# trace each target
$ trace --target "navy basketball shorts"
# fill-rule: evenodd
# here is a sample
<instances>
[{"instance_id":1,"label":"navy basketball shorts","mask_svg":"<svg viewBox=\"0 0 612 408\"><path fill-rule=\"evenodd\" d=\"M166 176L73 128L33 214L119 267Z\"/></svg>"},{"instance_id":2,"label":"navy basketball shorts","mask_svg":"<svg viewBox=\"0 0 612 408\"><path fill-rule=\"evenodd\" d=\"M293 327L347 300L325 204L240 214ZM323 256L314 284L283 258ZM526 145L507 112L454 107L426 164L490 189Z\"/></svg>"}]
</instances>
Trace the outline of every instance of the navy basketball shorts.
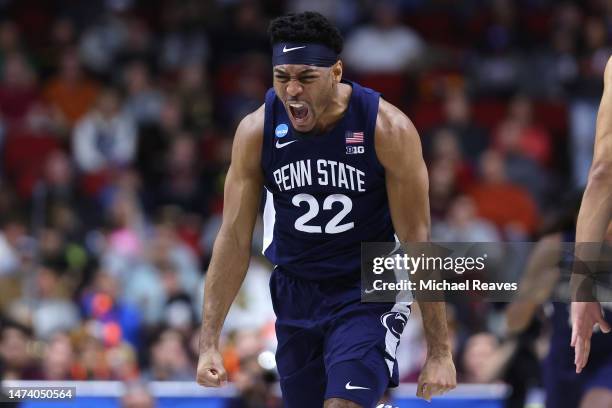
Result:
<instances>
[{"instance_id":1,"label":"navy basketball shorts","mask_svg":"<svg viewBox=\"0 0 612 408\"><path fill-rule=\"evenodd\" d=\"M346 280L310 281L290 276L277 268L272 274L270 285L273 305L277 316L276 331L278 342L276 358L285 408L312 408L323 407L325 399L338 398L352 401L365 408L374 407L387 388L398 385L398 370L395 354L402 333L410 313L410 306L405 303L360 303L360 281L347 283Z\"/></svg>"},{"instance_id":2,"label":"navy basketball shorts","mask_svg":"<svg viewBox=\"0 0 612 408\"><path fill-rule=\"evenodd\" d=\"M573 360L574 354L570 347L568 339L566 349L561 352L553 350L544 361L543 368L543 378L546 394L546 408L575 408L580 406L581 401L590 390L597 389L606 389L612 392L612 357L608 355L604 356L590 355L588 364L580 374L576 374Z\"/></svg>"}]
</instances>

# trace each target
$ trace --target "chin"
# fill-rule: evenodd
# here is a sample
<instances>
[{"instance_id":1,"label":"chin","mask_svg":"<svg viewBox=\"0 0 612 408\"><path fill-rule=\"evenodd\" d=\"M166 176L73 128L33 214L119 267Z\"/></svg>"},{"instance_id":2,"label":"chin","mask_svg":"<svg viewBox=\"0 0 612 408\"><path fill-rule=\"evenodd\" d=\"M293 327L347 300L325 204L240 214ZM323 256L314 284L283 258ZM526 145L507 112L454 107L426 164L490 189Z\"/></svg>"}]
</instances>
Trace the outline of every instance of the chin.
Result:
<instances>
[{"instance_id":1,"label":"chin","mask_svg":"<svg viewBox=\"0 0 612 408\"><path fill-rule=\"evenodd\" d=\"M310 132L314 129L315 125L314 123L301 123L297 124L292 119L292 125L295 130L301 133L306 133Z\"/></svg>"}]
</instances>

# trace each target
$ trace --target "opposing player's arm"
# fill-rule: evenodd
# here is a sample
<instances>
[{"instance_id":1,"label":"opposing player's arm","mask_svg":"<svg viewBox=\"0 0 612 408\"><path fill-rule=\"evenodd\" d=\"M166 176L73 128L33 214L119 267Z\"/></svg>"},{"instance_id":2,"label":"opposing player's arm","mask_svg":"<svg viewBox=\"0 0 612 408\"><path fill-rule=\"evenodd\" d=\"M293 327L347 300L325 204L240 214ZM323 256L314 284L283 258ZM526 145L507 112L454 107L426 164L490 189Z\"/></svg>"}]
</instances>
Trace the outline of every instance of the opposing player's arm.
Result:
<instances>
[{"instance_id":1,"label":"opposing player's arm","mask_svg":"<svg viewBox=\"0 0 612 408\"><path fill-rule=\"evenodd\" d=\"M539 307L549 299L560 277L559 263L562 255L562 235L558 233L545 236L536 244L529 258L523 275L520 281L517 295L514 301L509 304L505 311L506 321L506 336L515 336L527 329Z\"/></svg>"},{"instance_id":2,"label":"opposing player's arm","mask_svg":"<svg viewBox=\"0 0 612 408\"><path fill-rule=\"evenodd\" d=\"M430 225L430 216L428 190L428 174L423 158L419 136L411 121L397 108L381 99L376 128L376 150L378 158L385 169L386 188L393 225L397 235L402 242L425 242L429 241ZM419 381L418 395L429 400L432 395L441 394L456 386L456 376L449 345L444 302L419 302L428 349L428 357Z\"/></svg>"},{"instance_id":3,"label":"opposing player's arm","mask_svg":"<svg viewBox=\"0 0 612 408\"><path fill-rule=\"evenodd\" d=\"M598 251L597 246L589 243L599 243L603 241L612 216L612 57L607 64L604 74L604 89L597 117L596 132L593 161L590 171L588 181L580 208L576 229L576 259L596 259ZM588 359L593 326L598 323L604 332L610 332L610 324L605 321L599 302L573 302L571 308L572 332L571 344L575 349L575 363L577 373L581 372ZM572 280L572 295L574 300L585 300L591 296L591 285L588 271L575 271Z\"/></svg>"},{"instance_id":4,"label":"opposing player's arm","mask_svg":"<svg viewBox=\"0 0 612 408\"><path fill-rule=\"evenodd\" d=\"M596 135L593 160L577 223L576 242L602 242L612 215L612 57L607 64L604 75L604 89L597 117Z\"/></svg>"},{"instance_id":5,"label":"opposing player's arm","mask_svg":"<svg viewBox=\"0 0 612 408\"><path fill-rule=\"evenodd\" d=\"M247 270L251 252L252 235L260 202L263 180L260 162L263 131L264 111L263 107L244 118L237 129L233 145L231 163L225 182L224 195L223 221L215 242L210 266L207 273L204 297L203 316L200 338L200 359L198 367L198 383L207 386L219 386L225 379L225 373L218 349L218 343L221 329L229 309L244 279Z\"/></svg>"}]
</instances>

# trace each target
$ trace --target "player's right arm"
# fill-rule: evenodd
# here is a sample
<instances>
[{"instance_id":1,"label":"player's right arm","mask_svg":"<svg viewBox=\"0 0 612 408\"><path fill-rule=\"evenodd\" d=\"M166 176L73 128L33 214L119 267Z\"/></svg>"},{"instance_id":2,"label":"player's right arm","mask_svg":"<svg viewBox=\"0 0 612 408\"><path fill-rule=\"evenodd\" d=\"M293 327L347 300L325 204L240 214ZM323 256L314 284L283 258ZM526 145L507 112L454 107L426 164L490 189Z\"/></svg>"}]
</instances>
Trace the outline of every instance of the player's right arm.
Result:
<instances>
[{"instance_id":1,"label":"player's right arm","mask_svg":"<svg viewBox=\"0 0 612 408\"><path fill-rule=\"evenodd\" d=\"M594 245L587 243L603 242L612 214L612 57L607 64L604 74L604 89L597 117L596 136L593 161L577 221L576 238L577 247L576 254L576 259L584 259L591 258L586 252ZM572 331L571 345L575 348L575 359L576 371L580 372L587 362L590 349L590 340L594 324L599 324L603 331L610 332L610 326L604 319L600 304L596 302L573 302L571 307ZM572 276L574 291L583 283L584 276Z\"/></svg>"},{"instance_id":2,"label":"player's right arm","mask_svg":"<svg viewBox=\"0 0 612 408\"><path fill-rule=\"evenodd\" d=\"M265 110L263 106L256 111L245 117L239 125L233 143L231 163L225 182L223 217L222 224L214 245L211 262L207 274L204 294L203 317L200 336L200 352L197 373L197 381L200 385L214 387L222 385L227 378L219 348L219 339L222 326L231 305L245 277L251 254L252 235L260 202L263 183L263 176L260 164Z\"/></svg>"}]
</instances>

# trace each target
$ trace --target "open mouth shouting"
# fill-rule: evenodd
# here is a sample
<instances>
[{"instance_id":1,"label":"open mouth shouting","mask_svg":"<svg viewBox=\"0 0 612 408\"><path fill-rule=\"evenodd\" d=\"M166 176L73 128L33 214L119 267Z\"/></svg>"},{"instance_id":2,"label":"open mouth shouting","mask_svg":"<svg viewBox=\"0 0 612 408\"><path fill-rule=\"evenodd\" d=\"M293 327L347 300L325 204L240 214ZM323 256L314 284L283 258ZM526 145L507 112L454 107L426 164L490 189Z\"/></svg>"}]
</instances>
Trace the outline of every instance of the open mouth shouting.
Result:
<instances>
[{"instance_id":1,"label":"open mouth shouting","mask_svg":"<svg viewBox=\"0 0 612 408\"><path fill-rule=\"evenodd\" d=\"M301 101L297 102L287 102L288 110L292 121L295 128L299 130L310 130L306 129L311 117L311 110L307 104Z\"/></svg>"}]
</instances>

